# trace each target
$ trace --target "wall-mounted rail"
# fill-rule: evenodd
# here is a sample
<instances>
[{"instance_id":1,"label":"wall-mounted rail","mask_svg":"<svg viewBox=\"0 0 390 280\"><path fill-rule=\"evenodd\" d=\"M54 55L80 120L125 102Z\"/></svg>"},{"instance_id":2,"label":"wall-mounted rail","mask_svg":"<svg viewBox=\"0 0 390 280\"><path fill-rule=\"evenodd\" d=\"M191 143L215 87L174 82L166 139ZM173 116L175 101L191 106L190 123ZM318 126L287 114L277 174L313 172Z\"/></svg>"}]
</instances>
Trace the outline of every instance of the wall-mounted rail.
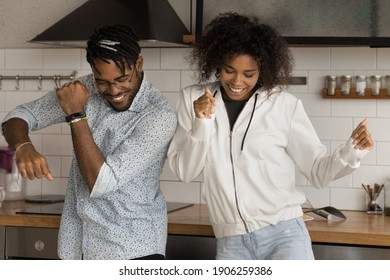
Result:
<instances>
[{"instance_id":1,"label":"wall-mounted rail","mask_svg":"<svg viewBox=\"0 0 390 280\"><path fill-rule=\"evenodd\" d=\"M0 91L2 88L2 81L5 80L15 80L15 89L19 89L20 88L19 83L20 80L37 80L38 82L38 89L42 89L42 81L45 80L53 80L54 83L56 88L62 87L61 86L61 81L66 80L72 80L76 77L77 71L73 71L69 76L57 75L46 75L28 76L20 75L10 76L6 76L0 75Z\"/></svg>"}]
</instances>

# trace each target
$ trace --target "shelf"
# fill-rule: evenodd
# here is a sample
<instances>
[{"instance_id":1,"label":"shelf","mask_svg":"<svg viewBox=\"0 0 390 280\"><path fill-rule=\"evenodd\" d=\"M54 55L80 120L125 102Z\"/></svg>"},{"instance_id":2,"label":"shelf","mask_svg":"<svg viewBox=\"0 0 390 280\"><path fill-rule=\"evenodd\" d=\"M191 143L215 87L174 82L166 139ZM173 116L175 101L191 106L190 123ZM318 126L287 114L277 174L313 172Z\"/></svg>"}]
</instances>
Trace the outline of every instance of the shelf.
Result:
<instances>
[{"instance_id":1,"label":"shelf","mask_svg":"<svg viewBox=\"0 0 390 280\"><path fill-rule=\"evenodd\" d=\"M349 95L343 95L341 90L340 88L336 88L335 93L335 95L329 95L328 92L327 88L323 88L322 91L323 98L330 99L390 99L390 94L389 96L386 89L380 89L379 95L372 95L372 92L370 88L365 89L364 95L357 95L356 89L354 88L351 89Z\"/></svg>"}]
</instances>

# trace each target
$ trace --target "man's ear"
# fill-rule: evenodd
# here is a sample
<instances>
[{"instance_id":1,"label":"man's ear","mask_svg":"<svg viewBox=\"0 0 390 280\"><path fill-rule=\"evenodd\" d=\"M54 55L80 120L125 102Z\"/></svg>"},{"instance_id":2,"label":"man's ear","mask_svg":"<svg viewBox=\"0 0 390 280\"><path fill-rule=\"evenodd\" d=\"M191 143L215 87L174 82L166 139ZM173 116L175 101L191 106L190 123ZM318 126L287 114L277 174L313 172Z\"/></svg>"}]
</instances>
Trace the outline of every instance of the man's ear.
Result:
<instances>
[{"instance_id":1,"label":"man's ear","mask_svg":"<svg viewBox=\"0 0 390 280\"><path fill-rule=\"evenodd\" d=\"M141 56L140 55L137 59L136 64L136 68L138 72L141 72L143 68L143 57Z\"/></svg>"}]
</instances>

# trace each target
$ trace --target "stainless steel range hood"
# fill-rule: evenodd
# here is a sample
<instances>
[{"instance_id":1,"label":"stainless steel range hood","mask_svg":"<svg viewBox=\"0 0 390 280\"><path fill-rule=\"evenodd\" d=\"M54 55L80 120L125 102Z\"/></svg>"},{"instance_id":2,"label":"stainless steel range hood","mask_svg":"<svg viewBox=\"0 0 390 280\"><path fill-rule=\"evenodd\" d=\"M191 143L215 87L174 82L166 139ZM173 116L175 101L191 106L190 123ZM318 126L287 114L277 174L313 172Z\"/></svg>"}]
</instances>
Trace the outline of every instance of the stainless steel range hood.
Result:
<instances>
[{"instance_id":1,"label":"stainless steel range hood","mask_svg":"<svg viewBox=\"0 0 390 280\"><path fill-rule=\"evenodd\" d=\"M390 6L390 1L386 0L326 0L269 0L265 1L253 0L197 0L202 2L202 30L214 18L220 13L231 11L250 16L257 16L261 22L268 24L276 28L291 46L359 46L382 47L390 47L390 16L389 12Z\"/></svg>"},{"instance_id":2,"label":"stainless steel range hood","mask_svg":"<svg viewBox=\"0 0 390 280\"><path fill-rule=\"evenodd\" d=\"M34 43L47 44L62 47L69 47L86 48L86 42L95 29L110 24L126 24L132 26L140 40L141 47L181 47L186 46L183 42L183 35L190 35L188 30L175 11L167 0L90 0L46 30L28 42Z\"/></svg>"}]
</instances>

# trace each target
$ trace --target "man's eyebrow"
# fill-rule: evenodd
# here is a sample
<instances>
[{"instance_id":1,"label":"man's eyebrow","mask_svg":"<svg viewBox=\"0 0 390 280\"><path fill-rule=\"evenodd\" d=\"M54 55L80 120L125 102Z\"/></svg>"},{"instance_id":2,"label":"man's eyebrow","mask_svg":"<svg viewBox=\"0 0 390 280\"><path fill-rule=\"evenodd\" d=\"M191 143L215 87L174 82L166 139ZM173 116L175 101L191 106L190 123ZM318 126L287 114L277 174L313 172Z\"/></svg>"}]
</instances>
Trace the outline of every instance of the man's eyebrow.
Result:
<instances>
[{"instance_id":1,"label":"man's eyebrow","mask_svg":"<svg viewBox=\"0 0 390 280\"><path fill-rule=\"evenodd\" d=\"M122 78L124 78L130 74L125 74L121 76L114 79L114 80L118 80ZM108 81L103 79L98 78L95 77L95 80L98 81Z\"/></svg>"}]
</instances>

